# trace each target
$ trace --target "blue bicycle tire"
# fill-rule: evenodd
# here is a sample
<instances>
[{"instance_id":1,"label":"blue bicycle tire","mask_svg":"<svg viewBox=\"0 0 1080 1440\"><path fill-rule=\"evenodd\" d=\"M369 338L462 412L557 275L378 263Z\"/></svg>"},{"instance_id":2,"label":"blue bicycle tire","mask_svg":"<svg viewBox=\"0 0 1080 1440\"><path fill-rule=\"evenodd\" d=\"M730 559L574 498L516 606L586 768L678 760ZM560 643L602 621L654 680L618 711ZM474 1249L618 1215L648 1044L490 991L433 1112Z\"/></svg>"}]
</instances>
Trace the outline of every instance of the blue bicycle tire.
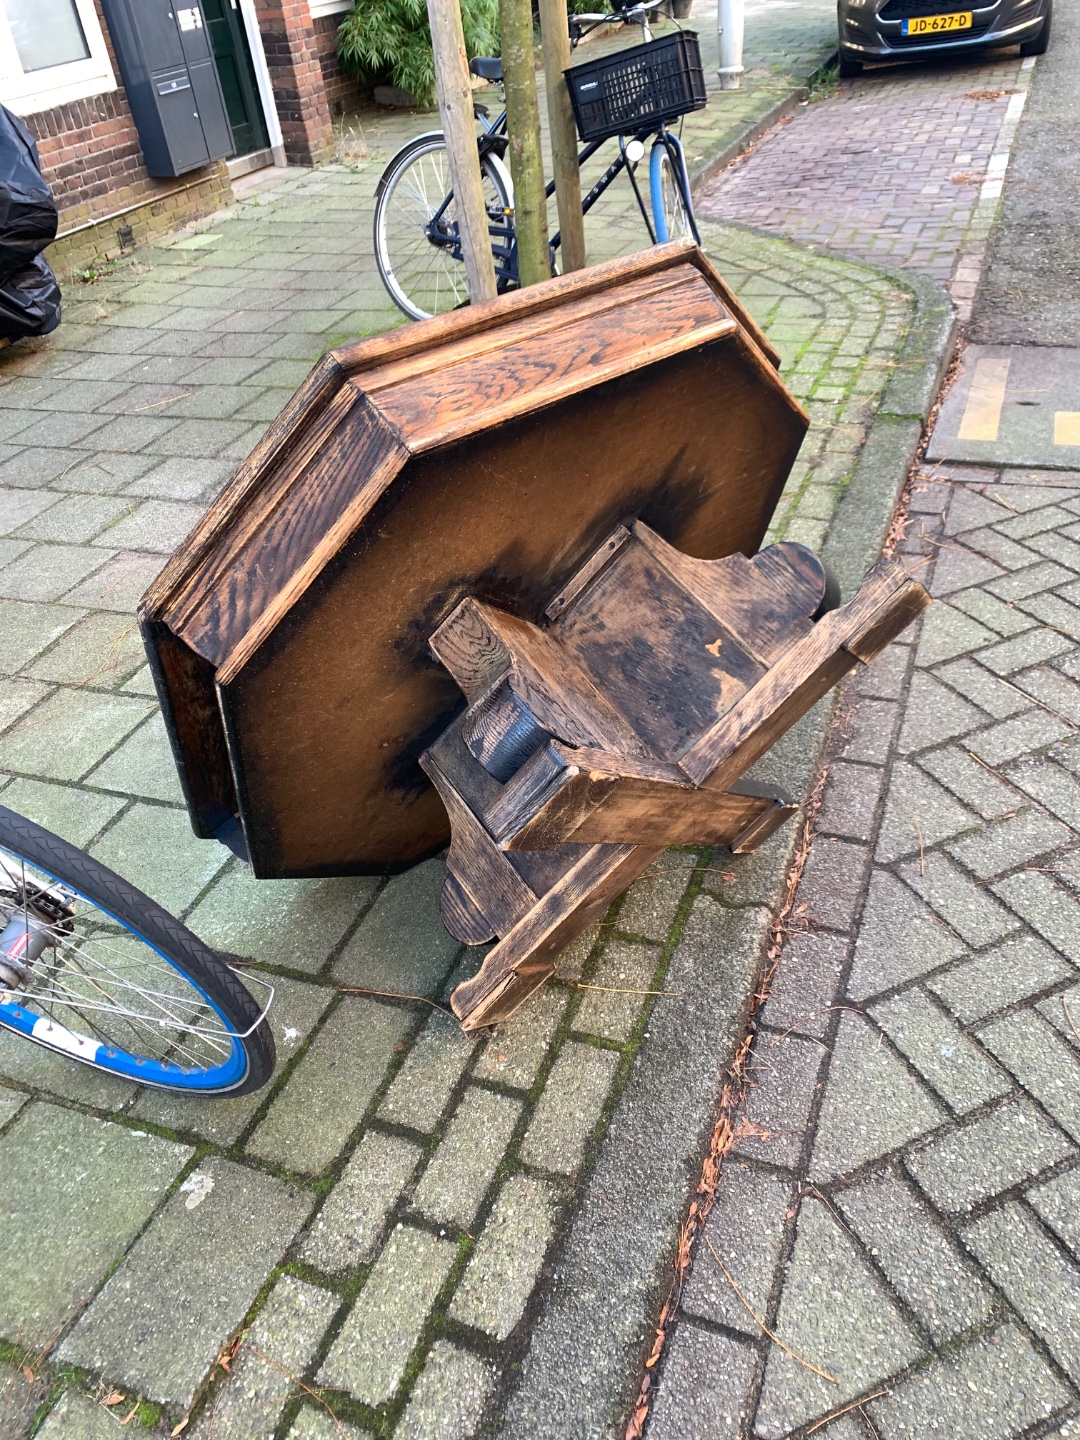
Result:
<instances>
[{"instance_id":1,"label":"blue bicycle tire","mask_svg":"<svg viewBox=\"0 0 1080 1440\"><path fill-rule=\"evenodd\" d=\"M654 140L650 154L649 178L650 182L650 198L656 243L664 243L673 238L688 238L684 236L672 236L664 196L663 165L666 158L671 169L672 180L677 189L680 203L685 215L690 237L700 244L700 239L689 190L689 182L681 145L675 135L661 135Z\"/></svg>"}]
</instances>

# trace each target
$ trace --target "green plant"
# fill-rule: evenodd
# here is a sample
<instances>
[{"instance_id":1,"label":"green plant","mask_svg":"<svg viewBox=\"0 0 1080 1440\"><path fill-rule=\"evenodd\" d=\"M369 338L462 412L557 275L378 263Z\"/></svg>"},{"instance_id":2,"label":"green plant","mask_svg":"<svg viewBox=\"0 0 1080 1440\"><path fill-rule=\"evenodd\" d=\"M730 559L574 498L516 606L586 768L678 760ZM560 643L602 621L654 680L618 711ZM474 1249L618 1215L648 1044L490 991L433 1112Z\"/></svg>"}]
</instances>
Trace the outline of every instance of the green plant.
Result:
<instances>
[{"instance_id":1,"label":"green plant","mask_svg":"<svg viewBox=\"0 0 1080 1440\"><path fill-rule=\"evenodd\" d=\"M338 52L344 67L367 83L391 83L411 93L422 107L434 105L436 90L426 0L359 0L338 29ZM499 54L498 0L462 0L461 8L466 49L469 56Z\"/></svg>"}]
</instances>

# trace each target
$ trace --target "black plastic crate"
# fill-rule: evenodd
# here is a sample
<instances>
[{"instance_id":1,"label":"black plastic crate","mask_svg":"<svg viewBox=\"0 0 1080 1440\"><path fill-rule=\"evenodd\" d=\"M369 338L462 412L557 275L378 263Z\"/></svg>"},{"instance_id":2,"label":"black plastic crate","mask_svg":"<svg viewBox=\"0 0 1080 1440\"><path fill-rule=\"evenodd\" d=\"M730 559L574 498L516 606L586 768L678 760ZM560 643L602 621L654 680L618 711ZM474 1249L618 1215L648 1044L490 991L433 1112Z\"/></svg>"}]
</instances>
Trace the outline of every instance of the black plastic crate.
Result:
<instances>
[{"instance_id":1,"label":"black plastic crate","mask_svg":"<svg viewBox=\"0 0 1080 1440\"><path fill-rule=\"evenodd\" d=\"M575 66L565 71L579 134L583 142L631 132L662 120L666 121L706 106L704 75L696 32L679 31L659 39L635 46Z\"/></svg>"}]
</instances>

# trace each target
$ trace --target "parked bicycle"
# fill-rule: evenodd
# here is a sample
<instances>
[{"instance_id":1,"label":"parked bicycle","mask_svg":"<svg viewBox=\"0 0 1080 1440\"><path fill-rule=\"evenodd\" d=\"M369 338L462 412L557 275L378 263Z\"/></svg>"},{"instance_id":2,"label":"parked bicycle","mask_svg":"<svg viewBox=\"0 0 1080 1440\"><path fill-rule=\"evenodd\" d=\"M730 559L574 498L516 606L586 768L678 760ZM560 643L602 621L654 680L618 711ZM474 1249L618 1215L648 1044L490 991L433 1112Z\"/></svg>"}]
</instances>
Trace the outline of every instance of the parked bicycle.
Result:
<instances>
[{"instance_id":1,"label":"parked bicycle","mask_svg":"<svg viewBox=\"0 0 1080 1440\"><path fill-rule=\"evenodd\" d=\"M617 22L641 26L643 43L570 68L565 72L581 141L578 164L583 165L610 139L617 139L619 153L584 197L581 208L586 215L622 172L627 173L652 244L680 238L699 240L683 146L669 122L706 104L703 71L696 33L681 30L660 39L653 39L649 15L669 0L645 0L607 13L573 15L570 22L572 46L598 26ZM468 300L461 241L444 134L433 130L404 145L385 170L377 186L373 244L380 276L395 303L410 317L420 319L458 307ZM492 122L484 106L476 105L479 157L499 292L518 285L513 186L504 157L508 143L506 109ZM501 85L503 69L499 58L478 57L469 66L478 77ZM649 207L645 203L636 174L649 146ZM559 234L550 239L552 273L556 271ZM546 184L547 197L554 195L554 180Z\"/></svg>"},{"instance_id":2,"label":"parked bicycle","mask_svg":"<svg viewBox=\"0 0 1080 1440\"><path fill-rule=\"evenodd\" d=\"M0 805L0 1028L119 1078L145 1085L203 1095L240 1095L259 1088L271 1076L275 1047L266 1017L274 987L252 975L266 996L260 1005L225 962L161 907L88 855L34 823Z\"/></svg>"}]
</instances>

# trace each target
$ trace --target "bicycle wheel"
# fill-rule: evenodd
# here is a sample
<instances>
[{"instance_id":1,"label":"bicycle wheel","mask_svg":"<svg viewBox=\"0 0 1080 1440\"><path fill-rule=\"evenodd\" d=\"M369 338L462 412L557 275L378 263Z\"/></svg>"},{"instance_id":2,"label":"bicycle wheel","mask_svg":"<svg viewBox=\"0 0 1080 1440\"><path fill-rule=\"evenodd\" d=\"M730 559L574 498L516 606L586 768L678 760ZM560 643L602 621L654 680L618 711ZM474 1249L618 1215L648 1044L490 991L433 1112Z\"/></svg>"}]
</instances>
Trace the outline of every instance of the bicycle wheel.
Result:
<instances>
[{"instance_id":1,"label":"bicycle wheel","mask_svg":"<svg viewBox=\"0 0 1080 1440\"><path fill-rule=\"evenodd\" d=\"M374 247L379 274L394 301L410 318L421 319L458 307L469 299L464 264L451 253L457 232L457 210L454 198L442 209L452 186L444 137L437 131L405 146L391 162L379 183L374 221ZM485 205L493 224L505 225L513 206L503 169L490 155L480 161Z\"/></svg>"},{"instance_id":2,"label":"bicycle wheel","mask_svg":"<svg viewBox=\"0 0 1080 1440\"><path fill-rule=\"evenodd\" d=\"M105 1072L147 1085L193 1093L240 1095L259 1088L270 1077L274 1062L273 1038L261 1007L229 968L168 912L88 855L30 821L0 805L0 1027Z\"/></svg>"},{"instance_id":3,"label":"bicycle wheel","mask_svg":"<svg viewBox=\"0 0 1080 1440\"><path fill-rule=\"evenodd\" d=\"M653 142L650 157L650 193L657 244L672 240L687 239L700 240L695 222L681 147L674 136L660 136Z\"/></svg>"}]
</instances>

